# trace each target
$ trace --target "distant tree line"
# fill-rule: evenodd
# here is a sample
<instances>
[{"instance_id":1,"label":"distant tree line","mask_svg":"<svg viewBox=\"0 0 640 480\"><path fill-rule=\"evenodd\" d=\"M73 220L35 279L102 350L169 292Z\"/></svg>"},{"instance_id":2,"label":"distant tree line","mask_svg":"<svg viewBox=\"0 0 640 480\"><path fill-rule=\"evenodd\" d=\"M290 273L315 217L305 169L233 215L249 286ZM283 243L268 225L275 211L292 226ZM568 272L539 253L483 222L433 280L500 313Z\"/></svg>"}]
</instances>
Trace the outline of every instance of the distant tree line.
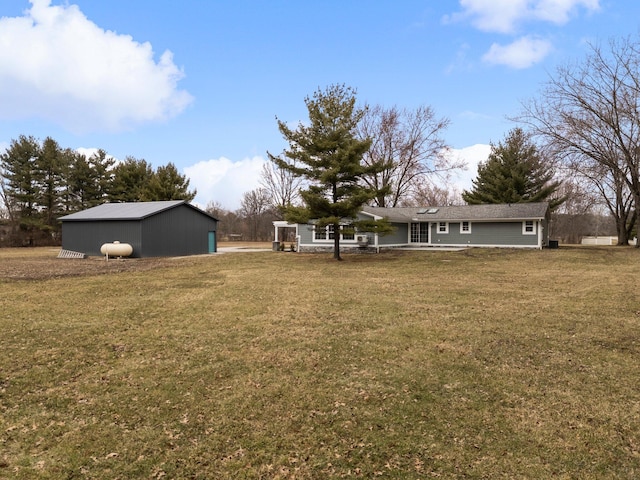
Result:
<instances>
[{"instance_id":1,"label":"distant tree line","mask_svg":"<svg viewBox=\"0 0 640 480\"><path fill-rule=\"evenodd\" d=\"M274 233L273 220L282 220L282 215L265 188L261 187L243 194L240 208L236 210L225 209L219 202L211 202L207 205L205 210L219 220L217 234L220 241L273 241ZM293 243L294 237L282 239Z\"/></svg>"},{"instance_id":2,"label":"distant tree line","mask_svg":"<svg viewBox=\"0 0 640 480\"><path fill-rule=\"evenodd\" d=\"M69 148L63 148L51 137L41 141L29 136L21 136L11 141L6 151L0 155L0 197L4 219L0 233L0 245L25 246L55 244L59 242L60 226L59 217L107 202L122 202L193 199L196 192L189 190L189 180L179 173L173 163L153 169L146 160L129 157L118 163L101 149L89 157Z\"/></svg>"}]
</instances>

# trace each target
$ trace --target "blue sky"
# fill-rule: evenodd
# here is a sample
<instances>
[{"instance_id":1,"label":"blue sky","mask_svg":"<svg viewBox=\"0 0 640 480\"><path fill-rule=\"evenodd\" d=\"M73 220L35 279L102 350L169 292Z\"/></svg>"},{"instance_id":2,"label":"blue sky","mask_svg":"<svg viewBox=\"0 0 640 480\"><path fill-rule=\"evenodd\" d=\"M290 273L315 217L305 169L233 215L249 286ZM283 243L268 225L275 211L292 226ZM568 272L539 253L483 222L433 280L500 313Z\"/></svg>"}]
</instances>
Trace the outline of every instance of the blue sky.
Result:
<instances>
[{"instance_id":1,"label":"blue sky","mask_svg":"<svg viewBox=\"0 0 640 480\"><path fill-rule=\"evenodd\" d=\"M258 187L258 177L268 151L277 155L285 146L274 117L292 124L306 120L305 96L336 82L356 88L360 102L410 108L429 104L439 116L450 118L451 124L443 136L454 152L469 161L469 170L460 176L459 188L469 188L477 162L486 158L489 142L499 142L514 125L505 118L518 112L521 102L533 97L556 67L584 57L586 42L605 42L613 36L638 35L640 4L637 0L409 0L394 1L188 0L2 0L0 7L0 149L21 134L54 138L64 147L83 149L102 148L119 160L131 155L159 166L172 161L198 191L196 202L202 206L213 200L232 210L239 207L242 193Z\"/></svg>"}]
</instances>

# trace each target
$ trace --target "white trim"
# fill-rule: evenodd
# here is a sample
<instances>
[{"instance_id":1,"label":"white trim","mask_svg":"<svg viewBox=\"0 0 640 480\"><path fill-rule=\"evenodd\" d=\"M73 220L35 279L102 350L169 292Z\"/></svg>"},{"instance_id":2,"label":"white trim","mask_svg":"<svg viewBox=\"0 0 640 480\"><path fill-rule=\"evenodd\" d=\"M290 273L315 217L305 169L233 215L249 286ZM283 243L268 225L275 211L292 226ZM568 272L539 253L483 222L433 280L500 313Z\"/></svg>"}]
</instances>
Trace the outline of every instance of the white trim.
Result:
<instances>
[{"instance_id":1,"label":"white trim","mask_svg":"<svg viewBox=\"0 0 640 480\"><path fill-rule=\"evenodd\" d=\"M279 237L278 232L279 228L295 228L296 236L298 232L298 224L292 223L290 223L286 221L273 221L272 223L274 227L274 241L277 242L279 241Z\"/></svg>"},{"instance_id":2,"label":"white trim","mask_svg":"<svg viewBox=\"0 0 640 480\"><path fill-rule=\"evenodd\" d=\"M537 222L533 220L524 220L522 223L522 235L537 235ZM529 232L528 227L532 227L530 231ZM526 224L530 223L530 225Z\"/></svg>"},{"instance_id":3,"label":"white trim","mask_svg":"<svg viewBox=\"0 0 640 480\"><path fill-rule=\"evenodd\" d=\"M447 248L502 248L525 249L542 249L542 247L537 244L525 245L501 244L482 244L468 243L464 244L448 243L435 243L437 244L423 245L425 248L429 247L433 247L434 250L440 247ZM387 247L384 244L383 247ZM417 244L416 247L420 247Z\"/></svg>"},{"instance_id":4,"label":"white trim","mask_svg":"<svg viewBox=\"0 0 640 480\"><path fill-rule=\"evenodd\" d=\"M333 233L330 229L334 227L332 224L325 226L325 238L316 238L316 225L313 225L312 234L312 244L333 244L334 242ZM340 244L357 244L355 237L357 233L347 234L353 238L344 239L344 233L340 233Z\"/></svg>"},{"instance_id":5,"label":"white trim","mask_svg":"<svg viewBox=\"0 0 640 480\"><path fill-rule=\"evenodd\" d=\"M439 234L448 234L449 232L449 222L443 221L439 221L435 224L437 225L436 229L436 233ZM441 230L441 225L444 224L444 230Z\"/></svg>"},{"instance_id":6,"label":"white trim","mask_svg":"<svg viewBox=\"0 0 640 480\"><path fill-rule=\"evenodd\" d=\"M472 232L472 222L470 221L460 221L460 234L471 234ZM463 229L465 222L467 225L467 230L464 230L464 227Z\"/></svg>"}]
</instances>

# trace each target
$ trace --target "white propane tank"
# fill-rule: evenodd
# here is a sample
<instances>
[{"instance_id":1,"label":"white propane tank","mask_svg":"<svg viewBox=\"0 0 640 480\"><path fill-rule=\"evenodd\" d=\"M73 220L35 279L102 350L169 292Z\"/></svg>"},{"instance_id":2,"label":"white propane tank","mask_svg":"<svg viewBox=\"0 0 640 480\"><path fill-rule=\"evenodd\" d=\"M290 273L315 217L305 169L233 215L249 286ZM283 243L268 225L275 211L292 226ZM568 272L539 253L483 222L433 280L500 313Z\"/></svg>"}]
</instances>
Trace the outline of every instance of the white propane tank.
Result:
<instances>
[{"instance_id":1,"label":"white propane tank","mask_svg":"<svg viewBox=\"0 0 640 480\"><path fill-rule=\"evenodd\" d=\"M114 257L126 257L132 255L133 249L131 245L127 243L120 243L119 241L115 241L111 243L106 243L101 246L100 252L108 258L109 256Z\"/></svg>"}]
</instances>

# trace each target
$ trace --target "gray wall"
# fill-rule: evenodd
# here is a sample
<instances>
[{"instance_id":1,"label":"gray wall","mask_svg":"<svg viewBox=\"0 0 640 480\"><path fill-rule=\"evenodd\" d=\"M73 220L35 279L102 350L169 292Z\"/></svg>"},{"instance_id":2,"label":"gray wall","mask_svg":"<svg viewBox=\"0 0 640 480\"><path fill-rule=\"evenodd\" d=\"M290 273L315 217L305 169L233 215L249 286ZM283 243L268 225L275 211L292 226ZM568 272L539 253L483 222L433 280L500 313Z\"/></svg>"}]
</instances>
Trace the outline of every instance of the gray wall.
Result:
<instances>
[{"instance_id":1,"label":"gray wall","mask_svg":"<svg viewBox=\"0 0 640 480\"><path fill-rule=\"evenodd\" d=\"M133 248L133 252L132 256L139 257L141 252L141 223L138 221L66 221L62 223L62 249L84 253L90 256L101 256L100 247L105 243L110 243L115 241L131 244Z\"/></svg>"},{"instance_id":2,"label":"gray wall","mask_svg":"<svg viewBox=\"0 0 640 480\"><path fill-rule=\"evenodd\" d=\"M142 223L142 238L143 248L141 256L145 257L166 256L178 256L208 253L208 231L216 231L216 221L186 205L181 206L165 211L145 219Z\"/></svg>"},{"instance_id":3,"label":"gray wall","mask_svg":"<svg viewBox=\"0 0 640 480\"><path fill-rule=\"evenodd\" d=\"M437 224L433 224L430 232L432 245L436 245L440 244L445 245L496 245L533 246L537 245L538 239L538 235L522 235L522 221L508 223L500 222L471 222L471 234L460 234L460 222L449 222L449 234L437 233Z\"/></svg>"},{"instance_id":4,"label":"gray wall","mask_svg":"<svg viewBox=\"0 0 640 480\"><path fill-rule=\"evenodd\" d=\"M391 233L383 236L379 236L378 239L379 245L383 246L386 245L403 245L408 243L408 231L409 227L408 224L393 224L395 230Z\"/></svg>"},{"instance_id":5,"label":"gray wall","mask_svg":"<svg viewBox=\"0 0 640 480\"><path fill-rule=\"evenodd\" d=\"M309 244L313 242L313 226L306 224L299 224L297 230L298 235L300 238L300 244Z\"/></svg>"}]
</instances>

